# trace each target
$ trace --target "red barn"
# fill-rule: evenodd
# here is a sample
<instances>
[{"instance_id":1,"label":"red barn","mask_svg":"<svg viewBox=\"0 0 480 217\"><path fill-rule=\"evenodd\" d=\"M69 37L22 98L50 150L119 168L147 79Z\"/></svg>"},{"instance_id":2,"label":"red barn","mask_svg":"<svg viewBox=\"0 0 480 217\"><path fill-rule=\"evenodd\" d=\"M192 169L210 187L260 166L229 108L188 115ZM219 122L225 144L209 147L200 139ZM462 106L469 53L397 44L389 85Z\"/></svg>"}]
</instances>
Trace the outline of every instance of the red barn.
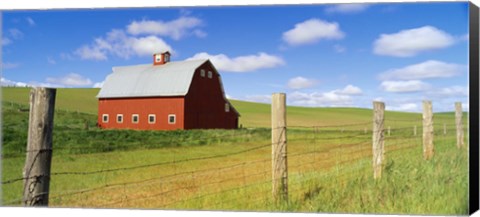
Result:
<instances>
[{"instance_id":1,"label":"red barn","mask_svg":"<svg viewBox=\"0 0 480 217\"><path fill-rule=\"evenodd\" d=\"M113 73L108 76L97 97L99 101L98 114L98 124L101 128L112 129L170 130L181 129L209 129L214 128L235 129L238 125L239 114L225 97L220 75L209 60L194 60L170 62L170 54L166 52L161 54L155 54L153 64L113 67Z\"/></svg>"}]
</instances>

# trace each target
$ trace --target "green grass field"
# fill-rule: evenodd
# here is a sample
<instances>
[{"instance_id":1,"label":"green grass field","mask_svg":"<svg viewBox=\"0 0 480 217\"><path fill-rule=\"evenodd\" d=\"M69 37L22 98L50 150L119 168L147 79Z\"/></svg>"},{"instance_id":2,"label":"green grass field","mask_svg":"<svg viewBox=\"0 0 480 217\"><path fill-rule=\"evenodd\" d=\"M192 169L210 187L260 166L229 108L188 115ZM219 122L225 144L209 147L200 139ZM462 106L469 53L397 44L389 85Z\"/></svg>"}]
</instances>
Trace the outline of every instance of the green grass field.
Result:
<instances>
[{"instance_id":1,"label":"green grass field","mask_svg":"<svg viewBox=\"0 0 480 217\"><path fill-rule=\"evenodd\" d=\"M437 214L461 215L468 213L468 149L457 149L455 145L454 118L453 113L435 114L435 157L429 161L423 161L421 139L421 113L386 112L386 126L392 127L391 135L386 135L386 160L382 179L373 181L371 163L371 125L372 111L368 109L344 108L313 108L287 107L288 126L289 203L275 203L271 197L270 105L238 101L231 101L241 115L240 122L245 129L225 130L158 131L102 130L95 128L96 114L96 94L99 89L58 89L55 119L50 202L51 207L97 207L220 210L274 211L303 212ZM2 181L21 177L25 158L26 130L28 126L28 113L21 110L28 107L28 88L2 88L2 132L3 136L2 157ZM2 185L2 205L21 205L22 181ZM418 126L418 136L413 135L414 125ZM443 124L447 125L447 134L443 134Z\"/></svg>"},{"instance_id":2,"label":"green grass field","mask_svg":"<svg viewBox=\"0 0 480 217\"><path fill-rule=\"evenodd\" d=\"M348 108L311 108L290 106L287 110L287 122L289 126L323 126L359 123L371 121L371 116L372 112L370 109ZM97 88L57 88L56 109L97 115L97 100L95 97L100 89ZM235 100L231 100L234 107L241 113L240 123L244 128L259 127L270 127L270 104L255 103ZM2 87L2 101L16 103L26 105L28 104L30 89L24 88ZM386 111L386 124L390 124L390 120L410 120L414 119L421 120L421 114L417 113L413 113ZM436 114L436 121L442 122L447 121L451 121L453 113Z\"/></svg>"},{"instance_id":3,"label":"green grass field","mask_svg":"<svg viewBox=\"0 0 480 217\"><path fill-rule=\"evenodd\" d=\"M99 89L97 88L58 88L56 98L56 108L59 109L69 111L75 111L92 114L97 114L97 101L95 97L98 93ZM11 102L28 105L29 101L29 96L30 88L4 87L2 87L2 101L7 102Z\"/></svg>"}]
</instances>

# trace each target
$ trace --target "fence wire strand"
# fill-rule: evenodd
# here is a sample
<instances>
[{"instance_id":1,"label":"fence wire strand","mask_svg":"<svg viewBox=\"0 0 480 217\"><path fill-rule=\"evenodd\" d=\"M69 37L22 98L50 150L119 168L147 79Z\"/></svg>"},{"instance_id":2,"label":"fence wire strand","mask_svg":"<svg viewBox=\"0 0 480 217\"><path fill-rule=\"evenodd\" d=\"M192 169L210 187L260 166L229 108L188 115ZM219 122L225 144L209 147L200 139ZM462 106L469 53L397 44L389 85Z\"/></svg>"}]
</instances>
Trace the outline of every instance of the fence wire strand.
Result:
<instances>
[{"instance_id":1,"label":"fence wire strand","mask_svg":"<svg viewBox=\"0 0 480 217\"><path fill-rule=\"evenodd\" d=\"M269 154L261 158L251 154L255 151L272 147L272 142L223 154L183 159L177 159L173 155L173 161L164 161L155 163L88 171L63 171L50 173L51 179L55 180L59 176L78 176L77 180L82 180L86 176L95 174L103 177L104 184L72 190L50 192L49 200L71 200L83 206L108 207L123 207L143 202L163 208L172 208L181 207L200 208L204 205L215 208L237 208L235 201L243 201L242 206L256 207L257 202L272 203L270 183L274 180L271 175L272 158ZM302 201L308 200L312 191L318 186L318 180L326 180L340 186L355 182L355 180L372 177L371 159L372 155L371 139L372 133L381 132L388 135L384 136L386 155L407 150L422 149L422 117L413 119L385 119L384 128L379 131L372 131L372 121L346 124L303 126L289 126L295 134L286 141L277 141L289 143L288 163L289 183L289 194L291 198ZM109 182L107 175L119 171L130 172L137 169L157 167L174 167L170 172L151 177L135 180L118 182L119 178L111 177ZM435 142L445 142L455 138L456 124L447 121L433 124L434 128ZM239 158L217 166L202 168L202 164L210 160L228 158L232 156L239 156ZM252 135L248 130L227 135L199 138L195 140L234 138ZM4 185L16 183L39 176L30 176L10 179L0 182ZM178 172L176 168L191 162L197 164L191 169ZM4 202L6 206L20 203L23 199L17 199ZM104 197L105 203L100 203L102 191L115 193ZM273 130L281 130L279 137L287 133L287 127L279 127ZM55 147L56 150L68 150L86 147ZM241 190L243 194L234 194ZM363 129L356 129L363 125ZM37 150L27 150L32 152ZM92 179L100 178L96 176Z\"/></svg>"}]
</instances>

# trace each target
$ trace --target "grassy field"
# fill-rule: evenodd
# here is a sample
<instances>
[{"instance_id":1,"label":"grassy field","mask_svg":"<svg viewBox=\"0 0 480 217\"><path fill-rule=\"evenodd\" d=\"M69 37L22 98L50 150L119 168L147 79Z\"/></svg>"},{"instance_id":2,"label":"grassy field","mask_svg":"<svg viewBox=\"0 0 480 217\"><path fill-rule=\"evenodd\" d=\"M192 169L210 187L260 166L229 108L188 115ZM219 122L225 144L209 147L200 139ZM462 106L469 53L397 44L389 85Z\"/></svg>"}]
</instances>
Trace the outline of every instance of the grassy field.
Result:
<instances>
[{"instance_id":1,"label":"grassy field","mask_svg":"<svg viewBox=\"0 0 480 217\"><path fill-rule=\"evenodd\" d=\"M287 122L289 126L324 126L357 123L361 123L371 121L372 112L370 109L348 108L312 108L289 106L287 110ZM100 89L97 88L61 88L57 89L56 110L70 111L97 115L97 100L95 97ZM270 116L270 104L255 103L235 100L231 100L234 107L239 111L241 115L239 123L245 128L260 127L271 127ZM29 88L24 88L2 87L2 101L26 105L28 104L29 96ZM417 113L412 113L388 111L385 113L387 124L400 124L390 120L421 120L421 114ZM436 114L436 120L440 123L446 121L451 121L453 113ZM468 116L464 113L464 117ZM91 120L96 122L96 119Z\"/></svg>"},{"instance_id":2,"label":"grassy field","mask_svg":"<svg viewBox=\"0 0 480 217\"><path fill-rule=\"evenodd\" d=\"M361 213L459 214L466 214L468 210L468 149L456 149L452 113L435 114L435 157L429 161L423 161L421 139L421 114L414 113L386 112L386 126L392 127L391 135L386 135L386 159L383 177L379 180L373 180L371 165L371 110L350 108L312 108L288 107L288 121L289 203L275 203L271 197L271 180L270 105L237 101L232 102L242 115L241 120L244 129L234 130L153 131L101 130L95 128L96 110L95 89L59 89L56 106L50 201L50 207L96 207L225 210ZM24 162L28 113L18 108L27 108L28 90L24 88L2 88L3 99L2 108L3 119L2 132L3 136L2 181L21 177ZM1 185L3 205L19 205L22 193L22 182ZM414 125L418 126L418 136L413 136ZM447 134L443 134L443 123L447 125Z\"/></svg>"},{"instance_id":3,"label":"grassy field","mask_svg":"<svg viewBox=\"0 0 480 217\"><path fill-rule=\"evenodd\" d=\"M84 113L95 114L97 113L97 99L95 98L98 93L99 89L97 88L58 88L56 98L56 108L63 110L70 111L76 111ZM2 101L7 102L11 102L28 105L29 101L29 96L30 88L8 87L2 87Z\"/></svg>"}]
</instances>

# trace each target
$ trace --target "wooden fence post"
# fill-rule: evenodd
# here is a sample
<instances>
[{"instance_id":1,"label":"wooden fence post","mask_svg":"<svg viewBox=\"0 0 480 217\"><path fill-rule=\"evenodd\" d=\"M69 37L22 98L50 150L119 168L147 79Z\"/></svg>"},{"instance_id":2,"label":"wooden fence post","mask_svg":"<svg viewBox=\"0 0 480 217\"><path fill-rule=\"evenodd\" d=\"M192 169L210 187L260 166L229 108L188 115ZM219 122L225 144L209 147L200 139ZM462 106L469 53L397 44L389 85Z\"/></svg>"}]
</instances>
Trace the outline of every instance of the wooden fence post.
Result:
<instances>
[{"instance_id":1,"label":"wooden fence post","mask_svg":"<svg viewBox=\"0 0 480 217\"><path fill-rule=\"evenodd\" d=\"M455 120L456 126L457 144L457 148L462 148L464 145L464 134L463 127L462 114L463 116L462 106L461 102L456 102L455 105Z\"/></svg>"},{"instance_id":2,"label":"wooden fence post","mask_svg":"<svg viewBox=\"0 0 480 217\"><path fill-rule=\"evenodd\" d=\"M391 134L391 127L389 125L388 130L388 136L392 135Z\"/></svg>"},{"instance_id":3,"label":"wooden fence post","mask_svg":"<svg viewBox=\"0 0 480 217\"><path fill-rule=\"evenodd\" d=\"M282 200L280 201L288 202L288 182L287 161L287 157L286 116L286 93L274 93L272 97L271 117L272 125L272 193L274 200L277 201Z\"/></svg>"},{"instance_id":4,"label":"wooden fence post","mask_svg":"<svg viewBox=\"0 0 480 217\"><path fill-rule=\"evenodd\" d=\"M423 101L423 153L424 159L428 160L429 159L434 156L434 148L433 139L434 135L433 120L432 105L431 101Z\"/></svg>"},{"instance_id":5,"label":"wooden fence post","mask_svg":"<svg viewBox=\"0 0 480 217\"><path fill-rule=\"evenodd\" d=\"M384 159L384 114L385 104L382 102L373 102L373 108L374 106L373 115L373 123L372 140L373 144L372 148L373 154L373 165L374 179L380 178L382 173L382 163Z\"/></svg>"},{"instance_id":6,"label":"wooden fence post","mask_svg":"<svg viewBox=\"0 0 480 217\"><path fill-rule=\"evenodd\" d=\"M414 129L414 136L417 136L417 126L415 124Z\"/></svg>"},{"instance_id":7,"label":"wooden fence post","mask_svg":"<svg viewBox=\"0 0 480 217\"><path fill-rule=\"evenodd\" d=\"M446 135L447 134L447 130L445 122L443 125L443 135Z\"/></svg>"},{"instance_id":8,"label":"wooden fence post","mask_svg":"<svg viewBox=\"0 0 480 217\"><path fill-rule=\"evenodd\" d=\"M52 153L52 137L56 89L44 88L32 88L30 92L30 108L28 134L27 151L26 161L23 173L24 180L23 197L23 202L24 206L48 206L51 161Z\"/></svg>"}]
</instances>

